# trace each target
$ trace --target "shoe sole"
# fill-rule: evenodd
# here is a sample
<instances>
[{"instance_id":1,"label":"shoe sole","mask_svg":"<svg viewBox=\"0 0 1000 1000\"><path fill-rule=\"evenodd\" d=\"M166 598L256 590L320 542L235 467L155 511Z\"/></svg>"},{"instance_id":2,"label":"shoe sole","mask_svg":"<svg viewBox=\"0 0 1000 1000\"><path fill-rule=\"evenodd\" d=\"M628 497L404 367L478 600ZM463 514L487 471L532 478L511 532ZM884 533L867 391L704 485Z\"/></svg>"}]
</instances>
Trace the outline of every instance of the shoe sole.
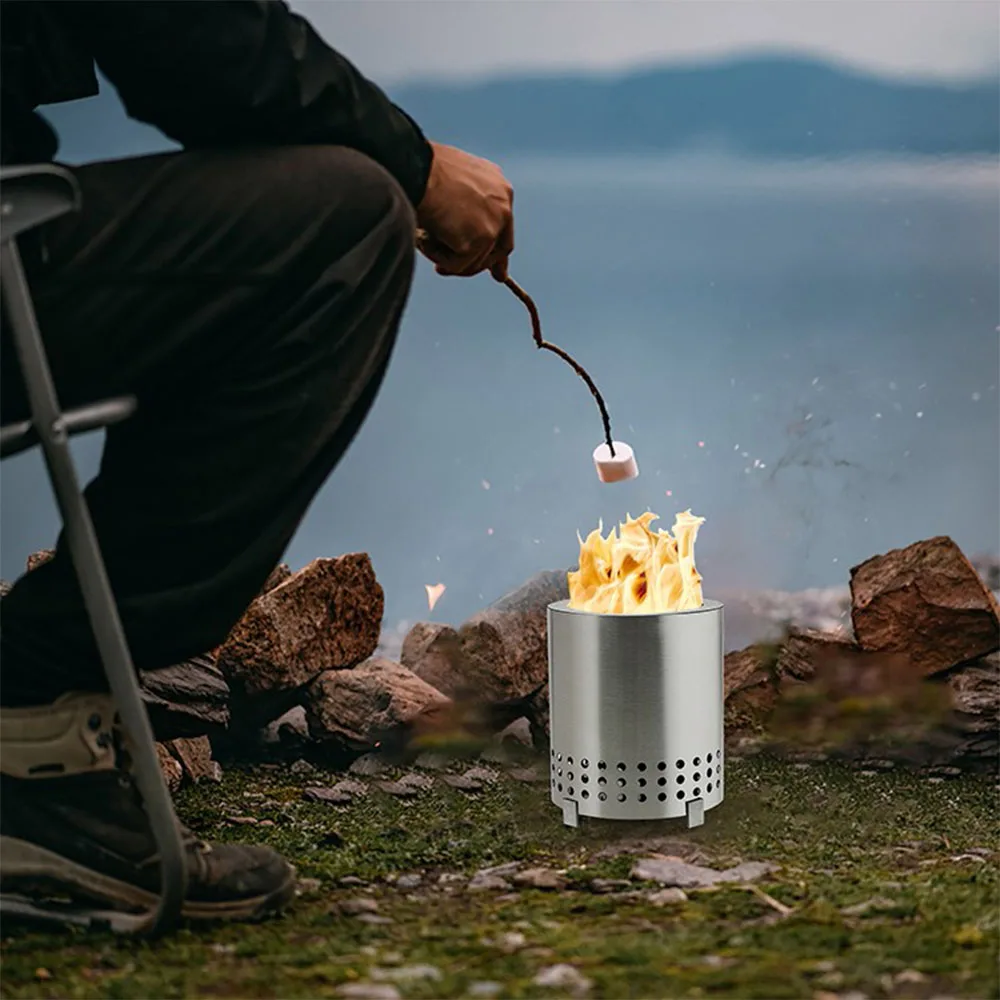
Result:
<instances>
[{"instance_id":1,"label":"shoe sole","mask_svg":"<svg viewBox=\"0 0 1000 1000\"><path fill-rule=\"evenodd\" d=\"M55 888L63 892L74 893L126 910L154 909L159 899L157 894L95 871L39 846L13 837L1 836L0 841L0 887L25 890L25 886ZM293 868L282 885L268 893L254 897L220 902L184 901L181 911L182 918L195 921L251 921L281 910L294 897L296 880Z\"/></svg>"}]
</instances>

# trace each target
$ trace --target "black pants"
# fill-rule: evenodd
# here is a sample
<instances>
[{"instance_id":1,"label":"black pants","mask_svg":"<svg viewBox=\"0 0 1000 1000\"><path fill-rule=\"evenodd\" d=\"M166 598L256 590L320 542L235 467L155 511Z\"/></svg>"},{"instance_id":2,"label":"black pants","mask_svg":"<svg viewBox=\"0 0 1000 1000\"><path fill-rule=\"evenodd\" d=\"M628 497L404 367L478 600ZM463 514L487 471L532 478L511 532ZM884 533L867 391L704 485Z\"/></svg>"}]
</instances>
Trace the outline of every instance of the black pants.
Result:
<instances>
[{"instance_id":1,"label":"black pants","mask_svg":"<svg viewBox=\"0 0 1000 1000\"><path fill-rule=\"evenodd\" d=\"M390 355L413 274L414 213L401 189L383 169L359 153L331 146L171 154L91 165L75 171L83 192L83 211L47 226L40 254L26 248L32 293L63 407L129 392L139 397L136 416L108 431L99 474L85 491L136 665L147 670L166 666L219 645L276 565L314 496L348 446L374 400ZM55 559L21 578L1 603L0 697L7 706L46 703L68 690L105 690L105 680L66 546L60 538ZM4 336L0 400L3 422L26 416L25 397L8 337Z\"/></svg>"}]
</instances>

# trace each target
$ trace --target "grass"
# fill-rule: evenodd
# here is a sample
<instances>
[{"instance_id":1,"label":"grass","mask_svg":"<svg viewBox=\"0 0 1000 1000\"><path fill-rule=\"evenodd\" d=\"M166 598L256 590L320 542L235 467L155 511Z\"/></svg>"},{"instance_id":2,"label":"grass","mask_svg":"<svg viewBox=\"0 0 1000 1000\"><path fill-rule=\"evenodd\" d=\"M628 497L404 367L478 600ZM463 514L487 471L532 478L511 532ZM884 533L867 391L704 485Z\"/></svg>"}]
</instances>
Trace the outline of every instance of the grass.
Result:
<instances>
[{"instance_id":1,"label":"grass","mask_svg":"<svg viewBox=\"0 0 1000 1000\"><path fill-rule=\"evenodd\" d=\"M230 771L221 786L199 786L179 795L184 820L206 838L267 842L293 859L302 877L319 880L283 918L255 925L185 929L162 942L148 943L69 932L41 933L5 924L1 995L14 998L329 997L342 985L418 965L434 966L440 978L397 982L400 995L411 998L463 997L477 981L501 983L499 996L512 998L568 995L532 983L540 968L569 962L591 981L590 997L810 997L859 991L870 997L999 997L997 793L993 781L975 777L935 784L917 775L894 772L863 774L830 764L804 767L758 759L728 761L727 801L708 815L705 827L690 833L680 824L589 824L576 831L563 828L544 787L503 778L482 794L471 796L442 787L405 802L374 790L356 806L339 808L303 801L300 788L317 782L282 770ZM675 850L698 849L717 868L742 860L769 860L784 866L760 884L769 896L793 911L784 917L765 898L738 888L691 893L687 903L657 909L647 895L599 895L587 889L591 877L627 878L637 838L676 837ZM440 873L465 873L513 859L566 869L573 889L563 892L471 893L437 884ZM342 913L338 903L361 894L374 899L387 923L372 925ZM401 873L423 873L423 886L402 892L391 881ZM524 935L523 947L503 949L496 940L511 932ZM235 826L227 817L246 814L275 825ZM881 900L863 914L848 917L841 910L872 899ZM367 888L339 884L348 874L366 880Z\"/></svg>"}]
</instances>

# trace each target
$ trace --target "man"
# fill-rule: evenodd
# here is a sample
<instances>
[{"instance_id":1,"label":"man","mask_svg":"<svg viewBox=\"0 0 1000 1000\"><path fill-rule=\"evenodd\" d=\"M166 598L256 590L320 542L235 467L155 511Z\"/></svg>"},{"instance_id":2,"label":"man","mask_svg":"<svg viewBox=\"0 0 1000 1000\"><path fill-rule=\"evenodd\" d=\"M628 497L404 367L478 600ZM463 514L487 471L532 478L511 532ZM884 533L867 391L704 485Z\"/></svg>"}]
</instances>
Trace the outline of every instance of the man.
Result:
<instances>
[{"instance_id":1,"label":"man","mask_svg":"<svg viewBox=\"0 0 1000 1000\"><path fill-rule=\"evenodd\" d=\"M2 147L4 164L50 160L58 152L55 137L35 108L96 93L95 64L118 90L129 115L158 127L182 145L183 152L85 166L75 171L82 190L82 212L54 222L20 246L63 406L124 394L138 396L135 417L108 432L100 473L85 491L137 666L161 669L219 644L274 568L313 498L357 432L382 381L410 286L417 225L430 235L425 251L443 275L504 274L513 243L512 190L497 166L458 150L426 141L416 124L281 2L94 2L3 4ZM149 902L159 883L155 846L113 728L114 711L66 548L61 539L54 559L20 579L3 602L0 755L2 778L0 869L4 888L32 891L40 879L122 907ZM207 846L190 837L187 916L244 918L277 908L293 894L292 870L278 855L261 847ZM28 408L8 336L3 336L2 421L24 418Z\"/></svg>"}]
</instances>

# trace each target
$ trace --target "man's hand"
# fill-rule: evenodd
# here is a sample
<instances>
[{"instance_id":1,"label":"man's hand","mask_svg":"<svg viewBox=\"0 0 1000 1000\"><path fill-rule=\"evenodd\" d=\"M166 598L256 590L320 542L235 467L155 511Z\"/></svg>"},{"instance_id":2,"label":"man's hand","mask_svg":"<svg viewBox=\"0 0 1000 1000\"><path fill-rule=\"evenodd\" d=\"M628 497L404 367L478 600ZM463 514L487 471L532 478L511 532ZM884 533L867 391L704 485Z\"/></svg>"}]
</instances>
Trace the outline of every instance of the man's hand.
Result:
<instances>
[{"instance_id":1,"label":"man's hand","mask_svg":"<svg viewBox=\"0 0 1000 1000\"><path fill-rule=\"evenodd\" d=\"M488 269L498 281L507 277L507 260L514 247L513 212L513 189L497 165L451 146L431 143L434 154L425 194L417 209L418 225L428 234L418 247L434 263L440 275L472 276Z\"/></svg>"}]
</instances>

